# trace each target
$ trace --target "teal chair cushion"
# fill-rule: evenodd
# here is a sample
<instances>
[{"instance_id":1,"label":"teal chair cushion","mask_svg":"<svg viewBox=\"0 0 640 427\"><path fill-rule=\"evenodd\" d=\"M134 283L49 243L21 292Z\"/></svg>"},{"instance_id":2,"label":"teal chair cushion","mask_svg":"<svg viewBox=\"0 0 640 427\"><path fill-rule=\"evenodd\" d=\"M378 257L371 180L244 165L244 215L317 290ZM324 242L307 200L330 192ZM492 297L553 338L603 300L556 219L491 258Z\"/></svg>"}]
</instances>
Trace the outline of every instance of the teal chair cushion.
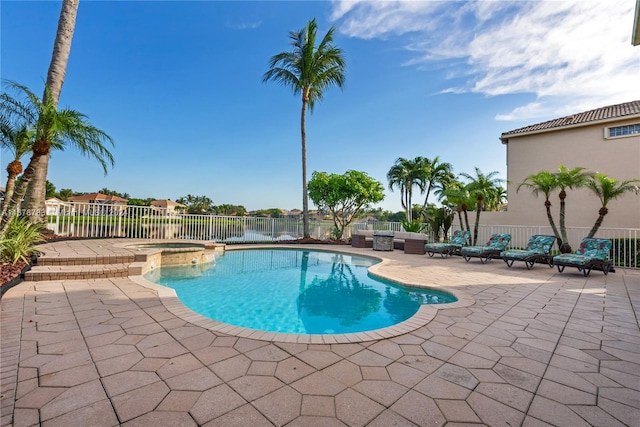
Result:
<instances>
[{"instance_id":1,"label":"teal chair cushion","mask_svg":"<svg viewBox=\"0 0 640 427\"><path fill-rule=\"evenodd\" d=\"M498 233L492 235L486 245L490 250L500 250L500 251L504 250L509 243L511 238L511 234L496 234Z\"/></svg>"}]
</instances>

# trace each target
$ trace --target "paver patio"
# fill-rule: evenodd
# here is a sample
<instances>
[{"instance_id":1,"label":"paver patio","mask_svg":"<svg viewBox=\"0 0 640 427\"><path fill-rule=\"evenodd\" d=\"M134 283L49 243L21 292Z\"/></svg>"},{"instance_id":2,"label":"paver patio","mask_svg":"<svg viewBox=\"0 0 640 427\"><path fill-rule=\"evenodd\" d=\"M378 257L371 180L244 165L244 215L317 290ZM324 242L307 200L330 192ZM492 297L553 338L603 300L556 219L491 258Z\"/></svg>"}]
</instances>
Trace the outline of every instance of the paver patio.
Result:
<instances>
[{"instance_id":1,"label":"paver patio","mask_svg":"<svg viewBox=\"0 0 640 427\"><path fill-rule=\"evenodd\" d=\"M561 273L540 264L529 271L517 265L510 269L499 259L485 265L457 257L446 259L337 246L330 249L380 257L386 261L375 268L376 273L401 282L441 287L459 294L468 304L439 307L430 321L410 327L411 331L394 337L357 342L326 339L307 343L254 339L209 329L199 316L165 298L155 285L146 286L140 276L24 282L8 291L1 301L0 374L0 420L2 426L183 426L196 425L219 426L460 426L467 425L512 426L640 426L640 271L619 268L607 276L596 270L587 279L574 268ZM127 264L129 252L119 239L56 242L41 247L47 256L91 258L115 256L114 263Z\"/></svg>"}]
</instances>

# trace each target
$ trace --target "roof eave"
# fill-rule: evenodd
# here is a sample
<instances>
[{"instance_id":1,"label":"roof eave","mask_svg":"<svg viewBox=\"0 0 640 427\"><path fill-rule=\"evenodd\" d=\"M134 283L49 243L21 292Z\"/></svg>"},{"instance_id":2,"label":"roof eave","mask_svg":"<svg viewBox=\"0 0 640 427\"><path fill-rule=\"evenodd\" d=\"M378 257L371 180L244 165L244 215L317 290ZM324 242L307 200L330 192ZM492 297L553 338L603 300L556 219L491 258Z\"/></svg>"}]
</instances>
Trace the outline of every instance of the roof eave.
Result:
<instances>
[{"instance_id":1,"label":"roof eave","mask_svg":"<svg viewBox=\"0 0 640 427\"><path fill-rule=\"evenodd\" d=\"M640 118L640 114L632 114L630 115L620 116L574 124L558 126L550 128L536 130L523 132L502 134L499 138L503 144L507 144L510 138L533 135L561 130L571 129L580 127L591 126L613 122L637 118Z\"/></svg>"}]
</instances>

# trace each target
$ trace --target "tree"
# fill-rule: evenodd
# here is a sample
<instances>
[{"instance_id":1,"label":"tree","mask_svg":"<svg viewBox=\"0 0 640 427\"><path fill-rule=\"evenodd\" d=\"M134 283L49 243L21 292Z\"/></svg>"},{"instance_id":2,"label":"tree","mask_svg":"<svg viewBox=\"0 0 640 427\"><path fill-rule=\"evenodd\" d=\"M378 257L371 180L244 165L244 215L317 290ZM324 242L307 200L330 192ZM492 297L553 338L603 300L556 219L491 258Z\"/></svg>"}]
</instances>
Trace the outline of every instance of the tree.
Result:
<instances>
[{"instance_id":1,"label":"tree","mask_svg":"<svg viewBox=\"0 0 640 427\"><path fill-rule=\"evenodd\" d=\"M387 174L388 185L389 189L393 191L394 187L397 187L401 193L401 204L406 213L406 221L411 222L413 218L412 207L413 187L418 186L421 188L424 176L422 166L422 157L417 157L412 160L401 158L396 159L395 163L390 169Z\"/></svg>"},{"instance_id":2,"label":"tree","mask_svg":"<svg viewBox=\"0 0 640 427\"><path fill-rule=\"evenodd\" d=\"M51 198L56 196L56 188L54 184L47 180L46 183L46 199Z\"/></svg>"},{"instance_id":3,"label":"tree","mask_svg":"<svg viewBox=\"0 0 640 427\"><path fill-rule=\"evenodd\" d=\"M488 192L485 203L486 210L491 211L500 211L507 199L507 189L499 185L490 189Z\"/></svg>"},{"instance_id":4,"label":"tree","mask_svg":"<svg viewBox=\"0 0 640 427\"><path fill-rule=\"evenodd\" d=\"M210 212L213 208L213 203L211 199L206 196L194 196L188 193L188 195L177 199L176 202L185 205L188 213L193 214L202 214Z\"/></svg>"},{"instance_id":5,"label":"tree","mask_svg":"<svg viewBox=\"0 0 640 427\"><path fill-rule=\"evenodd\" d=\"M345 229L362 208L370 204L379 202L384 199L384 187L381 183L373 179L363 172L353 170L349 170L342 175L323 172L314 172L308 185L309 196L319 209L326 209L330 211L337 231L337 238L342 239Z\"/></svg>"},{"instance_id":6,"label":"tree","mask_svg":"<svg viewBox=\"0 0 640 427\"><path fill-rule=\"evenodd\" d=\"M23 166L21 160L23 156L29 152L33 143L35 133L33 128L30 128L23 124L16 126L9 118L5 117L3 112L0 112L0 145L2 148L12 152L14 160L7 165L7 181L5 187L5 194L0 213L0 217L4 215L14 192L17 177L23 172ZM3 100L6 94L0 94Z\"/></svg>"},{"instance_id":7,"label":"tree","mask_svg":"<svg viewBox=\"0 0 640 427\"><path fill-rule=\"evenodd\" d=\"M291 88L295 95L301 95L302 103L300 124L301 128L303 198L303 231L305 239L310 236L309 225L306 153L306 115L307 107L312 113L316 102L323 100L323 92L334 85L342 89L345 81L345 62L343 51L333 45L333 35L336 28L332 26L316 48L317 23L313 18L305 27L296 32L290 32L292 51L276 54L269 60L269 70L263 75L263 83L272 80Z\"/></svg>"},{"instance_id":8,"label":"tree","mask_svg":"<svg viewBox=\"0 0 640 427\"><path fill-rule=\"evenodd\" d=\"M495 177L500 172L494 171L485 175L478 167L475 167L475 176L465 173L461 173L460 175L469 180L467 187L470 193L475 196L477 200L476 207L476 217L473 235L473 245L477 245L477 239L479 224L480 212L485 209L485 205L484 201L490 193L502 180Z\"/></svg>"},{"instance_id":9,"label":"tree","mask_svg":"<svg viewBox=\"0 0 640 427\"><path fill-rule=\"evenodd\" d=\"M388 216L387 221L392 222L399 222L405 218L406 218L406 212L401 211L397 211L399 212L392 213Z\"/></svg>"},{"instance_id":10,"label":"tree","mask_svg":"<svg viewBox=\"0 0 640 427\"><path fill-rule=\"evenodd\" d=\"M244 216L246 212L245 206L239 205L226 204L222 204L217 206L213 207L213 209L217 215L236 216Z\"/></svg>"},{"instance_id":11,"label":"tree","mask_svg":"<svg viewBox=\"0 0 640 427\"><path fill-rule=\"evenodd\" d=\"M68 200L68 198L73 196L74 194L73 190L68 188L64 189L62 189L58 192L58 196L61 200L66 201Z\"/></svg>"},{"instance_id":12,"label":"tree","mask_svg":"<svg viewBox=\"0 0 640 427\"><path fill-rule=\"evenodd\" d=\"M461 231L465 229L462 218L463 213L466 226L466 230L470 231L468 216L468 210L474 203L474 201L469 193L468 189L460 182L456 182L442 192L446 204L454 206L459 218Z\"/></svg>"},{"instance_id":13,"label":"tree","mask_svg":"<svg viewBox=\"0 0 640 427\"><path fill-rule=\"evenodd\" d=\"M444 238L450 229L455 217L454 211L447 206L438 207L434 205L429 205L424 211L426 220L432 231L436 242L440 241L441 231Z\"/></svg>"},{"instance_id":14,"label":"tree","mask_svg":"<svg viewBox=\"0 0 640 427\"><path fill-rule=\"evenodd\" d=\"M281 209L277 208L270 208L268 209L261 209L254 212L252 214L259 217L263 217L278 218L282 217L282 213Z\"/></svg>"},{"instance_id":15,"label":"tree","mask_svg":"<svg viewBox=\"0 0 640 427\"><path fill-rule=\"evenodd\" d=\"M540 171L540 172L527 176L517 188L516 193L523 187L529 189L537 198L540 193L544 195L545 199L544 205L546 210L547 218L557 241L559 249L562 245L563 240L557 228L552 215L550 198L551 192L555 190L558 186L555 175L553 173L546 171Z\"/></svg>"},{"instance_id":16,"label":"tree","mask_svg":"<svg viewBox=\"0 0 640 427\"><path fill-rule=\"evenodd\" d=\"M428 199L433 189L441 189L444 187L455 178L452 172L453 168L450 163L441 163L437 155L433 160L426 158L419 158L419 166L422 170L422 183L421 188L423 188L425 193L425 199L422 208L426 210L428 203Z\"/></svg>"},{"instance_id":17,"label":"tree","mask_svg":"<svg viewBox=\"0 0 640 427\"><path fill-rule=\"evenodd\" d=\"M113 141L107 134L90 123L85 115L77 111L69 109L57 110L51 97L45 95L46 101L42 102L37 96L26 87L14 82L6 82L8 87L17 91L24 99L17 99L4 92L0 98L0 110L5 117L22 127L31 128L36 128L35 141L32 145L33 155L16 188L12 198L7 206L7 213L0 222L0 237L4 232L8 224L20 207L29 185L36 175L37 165L41 164L39 158L48 157L50 150L62 150L71 145L78 149L84 154L97 160L101 165L106 175L108 165L114 165L114 158L104 144L108 143L113 145ZM45 221L45 211L43 206L37 215L29 217L32 222L40 223ZM28 210L30 205L24 205ZM45 89L45 94L50 92ZM45 194L43 189L43 199Z\"/></svg>"},{"instance_id":18,"label":"tree","mask_svg":"<svg viewBox=\"0 0 640 427\"><path fill-rule=\"evenodd\" d=\"M562 239L562 243L560 247L560 252L565 253L569 253L573 250L568 242L566 230L566 213L566 189L576 189L584 186L592 173L587 171L584 167L577 167L570 169L561 164L558 169L558 171L554 174L557 188L560 189L559 197L560 199L560 209L559 218L560 232Z\"/></svg>"},{"instance_id":19,"label":"tree","mask_svg":"<svg viewBox=\"0 0 640 427\"><path fill-rule=\"evenodd\" d=\"M640 180L628 180L620 182L601 173L597 173L593 176L589 177L585 185L590 190L600 199L601 206L597 220L587 236L589 238L593 237L602 224L604 217L608 212L607 206L609 202L627 193L632 192L637 195L640 190L636 184L640 183Z\"/></svg>"},{"instance_id":20,"label":"tree","mask_svg":"<svg viewBox=\"0 0 640 427\"><path fill-rule=\"evenodd\" d=\"M62 87L64 83L75 25L79 0L63 0L53 47L52 55L47 75L47 79L42 99L44 105L50 104L52 110L56 111ZM46 115L39 118L37 128L37 137L33 152L34 154L25 170L24 185L28 185L28 191L25 190L24 207L35 212L40 212L41 216L30 217L30 221L41 222L46 221L45 212L45 203L46 181L51 145L52 141L49 136L54 123ZM26 175L34 174L27 179Z\"/></svg>"}]
</instances>

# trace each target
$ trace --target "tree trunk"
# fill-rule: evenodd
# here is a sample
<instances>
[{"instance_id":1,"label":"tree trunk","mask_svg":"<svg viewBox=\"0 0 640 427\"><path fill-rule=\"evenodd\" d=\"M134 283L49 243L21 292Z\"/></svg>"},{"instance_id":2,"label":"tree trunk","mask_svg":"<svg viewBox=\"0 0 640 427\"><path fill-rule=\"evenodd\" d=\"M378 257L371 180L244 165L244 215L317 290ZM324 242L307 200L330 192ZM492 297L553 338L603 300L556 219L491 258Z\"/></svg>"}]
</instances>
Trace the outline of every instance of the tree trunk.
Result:
<instances>
[{"instance_id":1,"label":"tree trunk","mask_svg":"<svg viewBox=\"0 0 640 427\"><path fill-rule=\"evenodd\" d=\"M34 163L34 176L27 188L24 199L21 205L21 209L26 211L30 222L36 224L41 224L46 227L46 209L45 205L46 193L46 181L50 154L39 156L32 160Z\"/></svg>"},{"instance_id":2,"label":"tree trunk","mask_svg":"<svg viewBox=\"0 0 640 427\"><path fill-rule=\"evenodd\" d=\"M605 205L599 211L599 215L593 227L590 231L587 236L587 238L593 238L593 237L602 224L605 216L608 212L608 210Z\"/></svg>"},{"instance_id":3,"label":"tree trunk","mask_svg":"<svg viewBox=\"0 0 640 427\"><path fill-rule=\"evenodd\" d=\"M21 202L26 192L28 185L32 180L36 173L34 165L38 163L38 157L42 157L40 155L34 154L31 159L22 176L20 182L16 187L12 197L7 206L5 215L0 220L0 237L4 237L6 231L10 222L18 213L21 208Z\"/></svg>"},{"instance_id":4,"label":"tree trunk","mask_svg":"<svg viewBox=\"0 0 640 427\"><path fill-rule=\"evenodd\" d=\"M7 211L7 207L11 201L11 197L13 196L13 192L16 187L16 179L22 172L22 163L17 159L7 165L7 184L4 191L4 199L2 202L2 209L0 209L0 218L4 217L4 216Z\"/></svg>"},{"instance_id":5,"label":"tree trunk","mask_svg":"<svg viewBox=\"0 0 640 427\"><path fill-rule=\"evenodd\" d=\"M303 92L302 108L301 113L301 133L302 155L302 169L303 191L303 238L310 238L309 216L308 207L308 195L307 176L306 153L306 119L307 99L308 95L307 92Z\"/></svg>"},{"instance_id":6,"label":"tree trunk","mask_svg":"<svg viewBox=\"0 0 640 427\"><path fill-rule=\"evenodd\" d=\"M57 107L66 72L75 25L79 0L63 0L50 65L48 71L45 91L43 95L43 103L50 101ZM33 165L36 170L33 180L27 189L22 207L33 213L41 213L41 215L29 215L30 221L36 223L46 222L45 208L46 188L46 179L48 170L49 154L44 158L38 159L38 163Z\"/></svg>"},{"instance_id":7,"label":"tree trunk","mask_svg":"<svg viewBox=\"0 0 640 427\"><path fill-rule=\"evenodd\" d=\"M423 204L423 210L426 209L428 202L428 198L430 194L430 192L432 188L431 183L430 183L427 188L426 193L425 200Z\"/></svg>"},{"instance_id":8,"label":"tree trunk","mask_svg":"<svg viewBox=\"0 0 640 427\"><path fill-rule=\"evenodd\" d=\"M461 210L457 210L457 212L460 224L460 228L463 232L464 230L464 228L462 219Z\"/></svg>"},{"instance_id":9,"label":"tree trunk","mask_svg":"<svg viewBox=\"0 0 640 427\"><path fill-rule=\"evenodd\" d=\"M568 241L566 230L565 219L565 204L566 194L565 190L561 190L559 195L560 199L560 212L559 216L560 226L560 230L562 241L562 243L559 249L561 253L569 253L573 251Z\"/></svg>"},{"instance_id":10,"label":"tree trunk","mask_svg":"<svg viewBox=\"0 0 640 427\"><path fill-rule=\"evenodd\" d=\"M53 52L48 72L46 83L55 106L57 106L64 81L68 62L75 25L79 0L63 0L62 7L58 23L56 38L54 42Z\"/></svg>"},{"instance_id":11,"label":"tree trunk","mask_svg":"<svg viewBox=\"0 0 640 427\"><path fill-rule=\"evenodd\" d=\"M547 200L546 202L545 200L545 205L547 216L549 222L555 237L556 237L558 248L560 249L563 241L557 228L554 221L552 216L550 206L551 208L551 203Z\"/></svg>"},{"instance_id":12,"label":"tree trunk","mask_svg":"<svg viewBox=\"0 0 640 427\"><path fill-rule=\"evenodd\" d=\"M464 210L463 211L465 219L466 227L467 227L467 231L470 231L470 228L468 218L468 213L466 209Z\"/></svg>"}]
</instances>

